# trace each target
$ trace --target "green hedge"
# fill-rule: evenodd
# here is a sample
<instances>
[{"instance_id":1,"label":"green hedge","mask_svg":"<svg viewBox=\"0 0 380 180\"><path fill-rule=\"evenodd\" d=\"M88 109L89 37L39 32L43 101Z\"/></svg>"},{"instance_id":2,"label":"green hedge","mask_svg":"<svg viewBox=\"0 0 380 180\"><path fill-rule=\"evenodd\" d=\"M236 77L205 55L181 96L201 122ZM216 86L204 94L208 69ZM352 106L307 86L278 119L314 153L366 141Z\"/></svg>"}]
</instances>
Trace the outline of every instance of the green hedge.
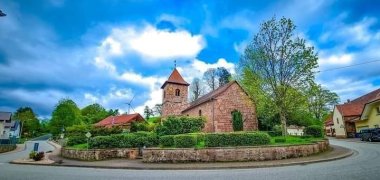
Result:
<instances>
[{"instance_id":1,"label":"green hedge","mask_svg":"<svg viewBox=\"0 0 380 180\"><path fill-rule=\"evenodd\" d=\"M158 138L156 134L147 132L135 132L137 133L122 134L118 134L107 136L99 136L92 138L90 138L89 145L90 148L97 148L101 149L106 148L134 148L146 146L147 147L157 146L158 144Z\"/></svg>"},{"instance_id":2,"label":"green hedge","mask_svg":"<svg viewBox=\"0 0 380 180\"><path fill-rule=\"evenodd\" d=\"M238 132L236 133L217 133L205 134L205 146L208 147L215 147L236 146L252 146L269 144L270 142L270 137L267 133L257 132L254 133L250 132Z\"/></svg>"},{"instance_id":3,"label":"green hedge","mask_svg":"<svg viewBox=\"0 0 380 180\"><path fill-rule=\"evenodd\" d=\"M159 136L168 135L187 134L187 133L200 132L203 128L205 124L205 119L201 117L197 117L179 116L169 116L163 123L162 125L156 127L156 132Z\"/></svg>"},{"instance_id":4,"label":"green hedge","mask_svg":"<svg viewBox=\"0 0 380 180\"><path fill-rule=\"evenodd\" d=\"M87 143L87 137L84 135L81 135L77 136L73 136L69 137L66 145L69 146L71 146L79 144Z\"/></svg>"},{"instance_id":5,"label":"green hedge","mask_svg":"<svg viewBox=\"0 0 380 180\"><path fill-rule=\"evenodd\" d=\"M197 143L197 136L186 134L187 135L183 134L185 135L175 135L174 138L174 143L175 147L180 148L186 148L195 147Z\"/></svg>"},{"instance_id":6,"label":"green hedge","mask_svg":"<svg viewBox=\"0 0 380 180\"><path fill-rule=\"evenodd\" d=\"M170 147L174 146L174 135L164 135L166 136L161 136L159 139L160 146L161 145L164 147Z\"/></svg>"},{"instance_id":7,"label":"green hedge","mask_svg":"<svg viewBox=\"0 0 380 180\"><path fill-rule=\"evenodd\" d=\"M304 134L307 136L319 137L323 137L323 130L321 126L317 125L311 125L313 126L309 126L304 129Z\"/></svg>"},{"instance_id":8,"label":"green hedge","mask_svg":"<svg viewBox=\"0 0 380 180\"><path fill-rule=\"evenodd\" d=\"M285 143L286 142L286 138L275 138L274 141L276 143Z\"/></svg>"}]
</instances>

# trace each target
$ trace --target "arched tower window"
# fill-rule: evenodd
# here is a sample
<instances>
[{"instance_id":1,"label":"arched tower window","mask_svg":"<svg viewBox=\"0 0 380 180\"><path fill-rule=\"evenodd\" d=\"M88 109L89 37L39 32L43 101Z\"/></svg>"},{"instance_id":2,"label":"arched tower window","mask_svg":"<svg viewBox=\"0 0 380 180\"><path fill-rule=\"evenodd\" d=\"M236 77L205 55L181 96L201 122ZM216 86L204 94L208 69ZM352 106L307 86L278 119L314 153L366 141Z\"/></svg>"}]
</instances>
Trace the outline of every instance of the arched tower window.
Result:
<instances>
[{"instance_id":1,"label":"arched tower window","mask_svg":"<svg viewBox=\"0 0 380 180\"><path fill-rule=\"evenodd\" d=\"M199 110L199 116L202 116L202 110Z\"/></svg>"},{"instance_id":2,"label":"arched tower window","mask_svg":"<svg viewBox=\"0 0 380 180\"><path fill-rule=\"evenodd\" d=\"M175 90L175 95L178 96L180 96L180 90L178 89Z\"/></svg>"}]
</instances>

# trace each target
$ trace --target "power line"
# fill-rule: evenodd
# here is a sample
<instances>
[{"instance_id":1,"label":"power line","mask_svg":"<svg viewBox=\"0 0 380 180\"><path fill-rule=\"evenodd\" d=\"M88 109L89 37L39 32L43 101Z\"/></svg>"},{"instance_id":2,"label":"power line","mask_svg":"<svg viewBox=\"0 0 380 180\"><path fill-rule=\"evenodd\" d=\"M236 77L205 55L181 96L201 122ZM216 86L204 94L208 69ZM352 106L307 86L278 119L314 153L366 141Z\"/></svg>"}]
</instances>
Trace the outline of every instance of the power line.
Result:
<instances>
[{"instance_id":1,"label":"power line","mask_svg":"<svg viewBox=\"0 0 380 180\"><path fill-rule=\"evenodd\" d=\"M318 73L323 72L336 70L341 69L347 68L351 67L358 66L362 65L376 62L380 62L380 60L372 60L374 61L369 61L361 63L349 65L348 66L344 66L335 68L328 69L315 72Z\"/></svg>"}]
</instances>

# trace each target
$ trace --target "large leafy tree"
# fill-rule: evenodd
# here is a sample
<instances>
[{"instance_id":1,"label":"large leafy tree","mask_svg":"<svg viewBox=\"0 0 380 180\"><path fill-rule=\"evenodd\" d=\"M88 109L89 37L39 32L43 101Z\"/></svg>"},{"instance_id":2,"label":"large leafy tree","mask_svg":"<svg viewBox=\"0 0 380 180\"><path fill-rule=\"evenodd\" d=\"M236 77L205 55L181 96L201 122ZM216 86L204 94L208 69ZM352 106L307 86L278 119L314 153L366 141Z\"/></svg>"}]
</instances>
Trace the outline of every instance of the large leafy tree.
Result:
<instances>
[{"instance_id":1,"label":"large leafy tree","mask_svg":"<svg viewBox=\"0 0 380 180\"><path fill-rule=\"evenodd\" d=\"M222 86L226 84L230 81L231 77L231 74L226 68L222 67L218 67L217 70L217 74L218 78L219 86Z\"/></svg>"},{"instance_id":2,"label":"large leafy tree","mask_svg":"<svg viewBox=\"0 0 380 180\"><path fill-rule=\"evenodd\" d=\"M83 118L83 122L87 124L92 124L96 123L105 118L109 116L109 114L104 107L103 107L99 104L96 103L89 105L85 107L81 110L81 114Z\"/></svg>"},{"instance_id":3,"label":"large leafy tree","mask_svg":"<svg viewBox=\"0 0 380 180\"><path fill-rule=\"evenodd\" d=\"M321 85L315 84L311 84L311 86L307 89L308 103L309 107L308 105L309 110L317 120L322 121L323 117L327 114L332 110L333 106L339 103L339 97L336 93L332 92L327 89L323 88Z\"/></svg>"},{"instance_id":4,"label":"large leafy tree","mask_svg":"<svg viewBox=\"0 0 380 180\"><path fill-rule=\"evenodd\" d=\"M194 78L190 86L190 101L193 101L197 99L202 95L204 90L203 87L202 81L198 78Z\"/></svg>"},{"instance_id":5,"label":"large leafy tree","mask_svg":"<svg viewBox=\"0 0 380 180\"><path fill-rule=\"evenodd\" d=\"M23 135L27 137L32 137L36 135L40 130L40 125L39 121L36 116L36 115L32 109L33 108L27 107L21 107L17 109L13 116L15 116L13 118L21 121L22 123L22 128L21 130Z\"/></svg>"},{"instance_id":6,"label":"large leafy tree","mask_svg":"<svg viewBox=\"0 0 380 180\"><path fill-rule=\"evenodd\" d=\"M78 124L82 124L82 117L80 109L77 106L75 102L70 99L63 99L58 102L58 103L53 111L52 116L52 118L50 122L50 126L52 134L56 135L62 132L62 128L66 128L70 126Z\"/></svg>"},{"instance_id":7,"label":"large leafy tree","mask_svg":"<svg viewBox=\"0 0 380 180\"><path fill-rule=\"evenodd\" d=\"M317 67L317 57L313 47L306 46L306 41L299 37L295 37L294 32L296 27L291 19L283 18L278 20L274 17L270 20L262 23L259 31L254 37L252 41L247 47L240 63L241 68L252 73L256 78L260 80L260 84L258 88L260 88L266 98L270 99L274 106L272 108L279 114L282 128L283 135L286 135L286 131L287 113L293 104L290 100L298 97L297 96L292 89L299 90L305 87L314 80L314 74L313 69Z\"/></svg>"}]
</instances>

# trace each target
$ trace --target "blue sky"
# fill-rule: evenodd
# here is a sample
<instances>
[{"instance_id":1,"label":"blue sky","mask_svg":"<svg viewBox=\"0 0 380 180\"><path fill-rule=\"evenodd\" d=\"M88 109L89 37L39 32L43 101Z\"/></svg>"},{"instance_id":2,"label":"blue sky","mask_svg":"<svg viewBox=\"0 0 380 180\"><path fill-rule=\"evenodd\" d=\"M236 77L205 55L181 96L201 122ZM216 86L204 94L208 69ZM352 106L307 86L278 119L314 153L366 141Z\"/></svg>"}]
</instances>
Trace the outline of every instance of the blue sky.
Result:
<instances>
[{"instance_id":1,"label":"blue sky","mask_svg":"<svg viewBox=\"0 0 380 180\"><path fill-rule=\"evenodd\" d=\"M72 98L80 107L97 102L108 108L116 108L124 111L128 108L125 103L135 95L133 106L140 113L145 105L152 106L157 103L161 103L161 85L169 75L173 67L173 61L177 59L178 69L189 83L194 77L200 77L208 68L222 66L234 73L234 69L246 45L257 31L261 22L275 16L280 17L284 16L293 19L297 27L297 35L306 39L309 45L314 46L319 56L319 71L380 59L380 10L380 2L364 1L303 0L295 1L157 1L115 0L55 0L33 1L23 0L17 1L1 0L0 9L6 13L7 17L0 17L0 111L14 111L21 106L30 106L41 116L48 117L60 98ZM351 99L380 87L380 62L338 70L322 72L317 75L317 81L327 88L339 94L342 100Z\"/></svg>"}]
</instances>

